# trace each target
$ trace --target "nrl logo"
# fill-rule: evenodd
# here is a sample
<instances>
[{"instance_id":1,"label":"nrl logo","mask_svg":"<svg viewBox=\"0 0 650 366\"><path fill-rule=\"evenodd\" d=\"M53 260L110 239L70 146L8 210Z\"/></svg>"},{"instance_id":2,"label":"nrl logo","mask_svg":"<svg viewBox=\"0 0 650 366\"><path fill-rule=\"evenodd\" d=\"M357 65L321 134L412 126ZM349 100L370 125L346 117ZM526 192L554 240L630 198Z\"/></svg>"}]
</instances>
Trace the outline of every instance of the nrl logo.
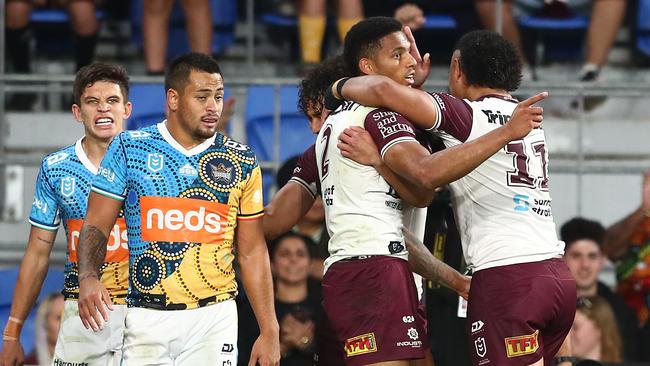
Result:
<instances>
[{"instance_id":1,"label":"nrl logo","mask_svg":"<svg viewBox=\"0 0 650 366\"><path fill-rule=\"evenodd\" d=\"M74 193L75 189L75 178L71 177L66 177L61 180L61 192L64 196L69 197Z\"/></svg>"},{"instance_id":2,"label":"nrl logo","mask_svg":"<svg viewBox=\"0 0 650 366\"><path fill-rule=\"evenodd\" d=\"M221 182L227 184L231 182L231 174L233 167L226 167L223 163L218 163L216 166L209 163L212 175L216 182Z\"/></svg>"}]
</instances>

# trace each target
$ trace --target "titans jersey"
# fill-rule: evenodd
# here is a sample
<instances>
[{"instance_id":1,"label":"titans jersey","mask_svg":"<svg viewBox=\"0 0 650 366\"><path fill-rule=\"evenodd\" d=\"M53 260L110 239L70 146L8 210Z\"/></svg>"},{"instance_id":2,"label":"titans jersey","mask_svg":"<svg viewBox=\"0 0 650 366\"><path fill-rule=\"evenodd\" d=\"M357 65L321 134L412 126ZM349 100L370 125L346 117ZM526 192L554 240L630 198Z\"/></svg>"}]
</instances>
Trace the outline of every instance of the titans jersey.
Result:
<instances>
[{"instance_id":1,"label":"titans jersey","mask_svg":"<svg viewBox=\"0 0 650 366\"><path fill-rule=\"evenodd\" d=\"M119 200L123 200L129 237L130 269L130 290L126 302L131 306L170 310L195 308L234 298L237 291L234 268L233 236L237 221L258 219L263 213L261 174L255 155L248 147L218 134L188 151L172 137L164 122L140 130L123 132L111 143L91 188L94 192Z\"/></svg>"},{"instance_id":2,"label":"titans jersey","mask_svg":"<svg viewBox=\"0 0 650 366\"><path fill-rule=\"evenodd\" d=\"M492 267L543 260L563 254L564 243L558 240L551 210L551 200L548 189L548 153L543 129L539 128L532 131L523 139L511 142L469 174L450 184L456 219L461 237L466 263L476 271ZM447 147L476 139L506 123L516 106L517 100L499 96L488 96L476 101L461 100L447 94L435 93L431 98L438 112L431 131L441 137Z\"/></svg>"},{"instance_id":3,"label":"titans jersey","mask_svg":"<svg viewBox=\"0 0 650 366\"><path fill-rule=\"evenodd\" d=\"M326 223L330 236L328 247L330 255L325 262L325 271L334 262L354 256L369 255L390 255L406 260L408 256L401 231L405 203L373 167L359 164L342 156L337 146L338 137L347 127L358 126L365 128L373 138L383 156L388 149L398 143L409 141L417 142L413 125L396 112L368 107L352 102L345 102L342 106L330 115L326 121L317 138L314 157L319 176L326 216Z\"/></svg>"},{"instance_id":4,"label":"titans jersey","mask_svg":"<svg viewBox=\"0 0 650 366\"><path fill-rule=\"evenodd\" d=\"M34 226L45 230L56 231L62 221L66 233L67 243L67 252L65 270L64 294L66 299L77 299L79 288L78 282L77 249L80 230L86 213L88 196L91 183L98 169L92 164L83 150L80 139L74 144L47 156L43 159L36 184L33 203L29 221ZM115 304L124 304L128 286L128 255L126 225L123 217L119 217L108 239L105 264L101 267L101 281L106 287Z\"/></svg>"}]
</instances>

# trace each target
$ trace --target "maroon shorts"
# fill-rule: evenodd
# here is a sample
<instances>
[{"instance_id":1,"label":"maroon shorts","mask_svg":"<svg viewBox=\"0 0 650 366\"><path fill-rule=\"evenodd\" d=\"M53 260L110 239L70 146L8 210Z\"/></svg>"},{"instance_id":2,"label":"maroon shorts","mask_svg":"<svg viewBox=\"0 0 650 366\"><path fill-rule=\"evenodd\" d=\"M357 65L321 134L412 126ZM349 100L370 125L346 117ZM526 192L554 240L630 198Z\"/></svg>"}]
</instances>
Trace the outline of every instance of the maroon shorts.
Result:
<instances>
[{"instance_id":1,"label":"maroon shorts","mask_svg":"<svg viewBox=\"0 0 650 366\"><path fill-rule=\"evenodd\" d=\"M575 315L576 303L576 283L563 259L550 259L545 261L502 266L478 271L473 276L469 295L467 331L473 365L510 366L531 365L543 357L545 365L550 365L571 327Z\"/></svg>"},{"instance_id":2,"label":"maroon shorts","mask_svg":"<svg viewBox=\"0 0 650 366\"><path fill-rule=\"evenodd\" d=\"M323 279L323 302L326 315L338 345L343 347L345 364L349 366L357 366L393 360L419 359L424 357L424 350L429 347L422 318L418 313L417 291L413 279L413 275L406 261L388 256L376 256L365 259L335 262L328 270Z\"/></svg>"}]
</instances>

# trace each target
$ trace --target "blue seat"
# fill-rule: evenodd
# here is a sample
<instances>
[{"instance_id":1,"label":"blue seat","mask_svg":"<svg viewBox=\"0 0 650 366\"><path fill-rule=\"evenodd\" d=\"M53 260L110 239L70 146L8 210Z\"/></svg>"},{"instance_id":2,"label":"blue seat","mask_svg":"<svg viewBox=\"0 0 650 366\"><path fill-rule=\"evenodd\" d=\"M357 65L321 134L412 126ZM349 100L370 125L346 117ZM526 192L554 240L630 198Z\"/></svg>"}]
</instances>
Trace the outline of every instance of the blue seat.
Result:
<instances>
[{"instance_id":1,"label":"blue seat","mask_svg":"<svg viewBox=\"0 0 650 366\"><path fill-rule=\"evenodd\" d=\"M425 23L423 27L425 29L457 29L457 24L456 20L452 16L444 14L425 14Z\"/></svg>"},{"instance_id":2,"label":"blue seat","mask_svg":"<svg viewBox=\"0 0 650 366\"><path fill-rule=\"evenodd\" d=\"M222 52L234 42L234 30L237 18L237 9L236 0L209 0L213 27L212 52L216 54ZM175 2L170 18L168 39L167 58L170 59L190 51L189 43L185 27L185 15L179 3ZM132 33L132 39L141 49L143 45L142 27L144 10L143 0L135 0L131 1L130 14Z\"/></svg>"},{"instance_id":3,"label":"blue seat","mask_svg":"<svg viewBox=\"0 0 650 366\"><path fill-rule=\"evenodd\" d=\"M160 122L165 119L165 114L166 98L164 85L160 83L135 83L131 85L129 93L129 98L133 105L133 109L130 117L127 121L127 128L133 130L152 125Z\"/></svg>"},{"instance_id":4,"label":"blue seat","mask_svg":"<svg viewBox=\"0 0 650 366\"><path fill-rule=\"evenodd\" d=\"M638 4L636 24L636 47L638 52L642 55L649 59L650 55L650 0L638 0Z\"/></svg>"},{"instance_id":5,"label":"blue seat","mask_svg":"<svg viewBox=\"0 0 650 366\"><path fill-rule=\"evenodd\" d=\"M69 15L67 11L63 9L36 9L31 12L30 17L30 21L36 23L66 23L70 21ZM103 20L105 15L103 11L97 9L96 14L98 20Z\"/></svg>"},{"instance_id":6,"label":"blue seat","mask_svg":"<svg viewBox=\"0 0 650 366\"><path fill-rule=\"evenodd\" d=\"M288 16L277 13L264 13L259 16L259 20L264 24L282 27L290 27L294 28L298 26L298 19L294 16Z\"/></svg>"},{"instance_id":7,"label":"blue seat","mask_svg":"<svg viewBox=\"0 0 650 366\"><path fill-rule=\"evenodd\" d=\"M589 27L589 18L585 16L575 16L567 18L551 18L532 16L525 16L517 19L519 26L534 32L536 40L535 55L535 64L541 64L546 57L557 59L569 59L581 57L581 47L576 47L576 42L581 43L583 38L582 33Z\"/></svg>"},{"instance_id":8,"label":"blue seat","mask_svg":"<svg viewBox=\"0 0 650 366\"><path fill-rule=\"evenodd\" d=\"M42 299L51 293L56 292L60 292L63 286L64 278L63 271L58 269L49 269L34 307L25 321L23 327L20 339L26 354L30 352L34 348L35 338L35 321L37 309ZM0 327L4 328L9 317L12 299L19 269L17 267L3 270L0 270Z\"/></svg>"}]
</instances>

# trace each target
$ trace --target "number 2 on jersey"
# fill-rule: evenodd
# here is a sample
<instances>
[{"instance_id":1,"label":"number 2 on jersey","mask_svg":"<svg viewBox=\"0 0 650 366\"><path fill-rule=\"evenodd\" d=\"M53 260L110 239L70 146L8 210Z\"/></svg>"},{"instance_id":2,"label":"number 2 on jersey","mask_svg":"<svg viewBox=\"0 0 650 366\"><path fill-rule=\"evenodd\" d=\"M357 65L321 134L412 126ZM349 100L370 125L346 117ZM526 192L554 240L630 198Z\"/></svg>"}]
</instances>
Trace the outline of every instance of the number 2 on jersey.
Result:
<instances>
[{"instance_id":1,"label":"number 2 on jersey","mask_svg":"<svg viewBox=\"0 0 650 366\"><path fill-rule=\"evenodd\" d=\"M321 141L325 140L322 157L321 164L321 180L325 178L328 175L329 159L327 156L328 152L328 146L330 141L330 137L332 132L332 127L330 123L325 127Z\"/></svg>"},{"instance_id":2,"label":"number 2 on jersey","mask_svg":"<svg viewBox=\"0 0 650 366\"><path fill-rule=\"evenodd\" d=\"M515 171L507 171L507 181L509 186L521 187L525 187L533 189L538 188L543 191L548 191L547 157L545 145L545 141L539 141L531 143L530 145L534 155L539 161L541 165L542 176L531 176L530 172L531 158L526 153L525 145L523 139L509 143L505 148L507 153L514 155L514 165Z\"/></svg>"}]
</instances>

